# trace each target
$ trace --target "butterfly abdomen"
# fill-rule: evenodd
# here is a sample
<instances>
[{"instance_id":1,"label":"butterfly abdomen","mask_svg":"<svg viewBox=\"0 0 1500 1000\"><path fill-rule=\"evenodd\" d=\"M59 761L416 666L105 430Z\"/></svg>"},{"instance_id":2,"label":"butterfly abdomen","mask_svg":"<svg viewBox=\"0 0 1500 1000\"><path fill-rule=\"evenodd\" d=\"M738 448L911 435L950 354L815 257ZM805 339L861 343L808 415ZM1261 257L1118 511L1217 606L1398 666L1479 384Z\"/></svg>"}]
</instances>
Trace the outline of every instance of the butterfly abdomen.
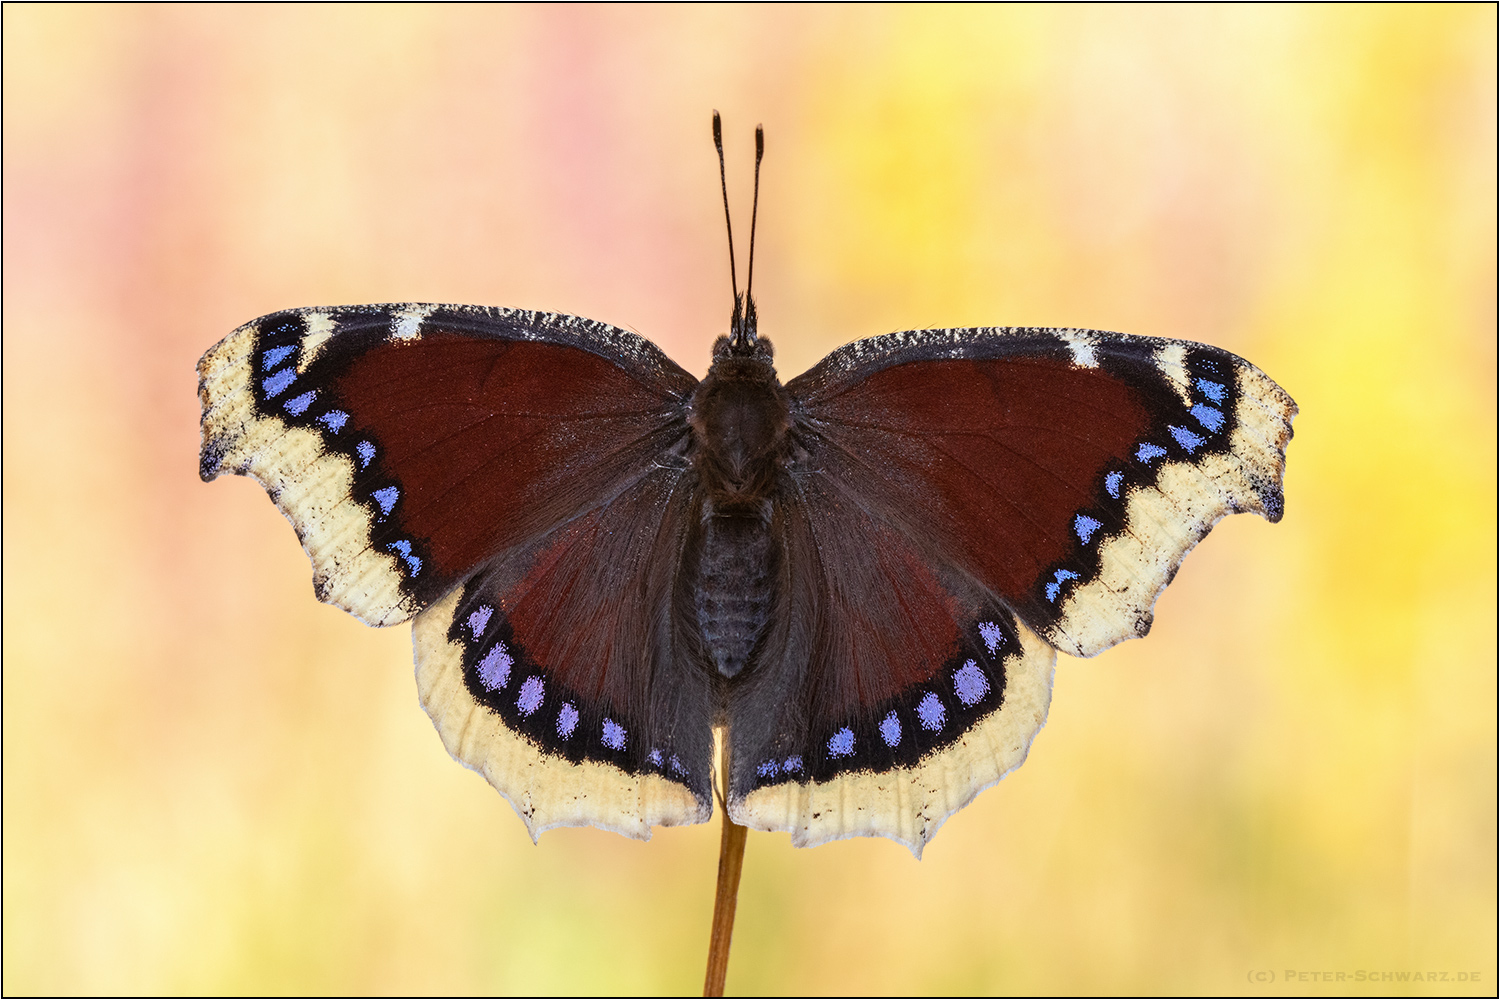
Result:
<instances>
[{"instance_id":1,"label":"butterfly abdomen","mask_svg":"<svg viewBox=\"0 0 1500 1000\"><path fill-rule=\"evenodd\" d=\"M769 521L756 515L710 514L702 524L702 545L695 604L700 632L716 670L725 678L733 678L747 665L756 643L769 622L774 596L776 551Z\"/></svg>"}]
</instances>

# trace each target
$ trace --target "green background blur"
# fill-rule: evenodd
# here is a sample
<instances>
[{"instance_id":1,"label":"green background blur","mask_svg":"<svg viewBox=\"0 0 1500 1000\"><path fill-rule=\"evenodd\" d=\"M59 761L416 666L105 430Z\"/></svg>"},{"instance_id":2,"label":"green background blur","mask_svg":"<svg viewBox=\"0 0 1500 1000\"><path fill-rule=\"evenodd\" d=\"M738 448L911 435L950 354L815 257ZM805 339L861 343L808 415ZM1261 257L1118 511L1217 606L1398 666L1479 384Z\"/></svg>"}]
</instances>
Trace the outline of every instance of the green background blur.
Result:
<instances>
[{"instance_id":1,"label":"green background blur","mask_svg":"<svg viewBox=\"0 0 1500 1000\"><path fill-rule=\"evenodd\" d=\"M767 128L755 287L784 378L847 340L914 326L1071 325L1202 340L1250 357L1300 403L1281 525L1232 517L1186 561L1148 639L1059 665L1051 717L1024 767L949 821L919 863L893 842L861 840L796 852L785 835L751 834L728 989L741 992L1496 992L1496 12L1475 7L1081 8L4 8L4 992L694 992L701 988L719 827L664 830L647 844L592 830L550 831L533 847L520 821L480 777L452 763L415 699L408 628L373 631L313 599L296 537L253 481L198 482L196 358L239 323L281 307L409 300L524 306L583 314L640 331L699 374L731 306L709 110L722 110L736 219L748 220L753 125ZM1447 973L1449 982L1314 982L1312 975L1403 975Z\"/></svg>"}]
</instances>

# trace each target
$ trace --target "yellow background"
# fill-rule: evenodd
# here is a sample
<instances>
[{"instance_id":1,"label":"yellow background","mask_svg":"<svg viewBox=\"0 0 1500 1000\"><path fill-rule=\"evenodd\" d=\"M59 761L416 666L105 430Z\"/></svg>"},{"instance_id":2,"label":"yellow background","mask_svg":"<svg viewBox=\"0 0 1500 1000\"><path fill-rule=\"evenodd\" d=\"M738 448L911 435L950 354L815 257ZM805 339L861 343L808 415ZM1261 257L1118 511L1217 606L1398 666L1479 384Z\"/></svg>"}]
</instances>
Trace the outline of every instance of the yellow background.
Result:
<instances>
[{"instance_id":1,"label":"yellow background","mask_svg":"<svg viewBox=\"0 0 1500 1000\"><path fill-rule=\"evenodd\" d=\"M893 842L859 840L795 852L784 835L751 834L728 988L742 993L1496 991L1496 14L1474 7L1084 8L4 8L4 990L8 992L693 992L701 987L718 825L663 831L647 844L592 830L551 831L537 845L483 779L451 762L415 699L407 628L373 631L313 599L296 537L252 481L199 482L195 360L238 323L285 306L409 300L524 306L578 313L639 330L697 373L730 308L710 109L723 111L735 212L748 219L753 124L767 126L756 292L785 377L847 340L912 326L1073 325L1209 341L1251 358L1300 403L1281 525L1232 517L1192 555L1159 606L1154 633L1089 661L1060 659L1051 717L1025 766L948 822L919 863ZM1478 982L1325 982L1311 975L1477 974Z\"/></svg>"}]
</instances>

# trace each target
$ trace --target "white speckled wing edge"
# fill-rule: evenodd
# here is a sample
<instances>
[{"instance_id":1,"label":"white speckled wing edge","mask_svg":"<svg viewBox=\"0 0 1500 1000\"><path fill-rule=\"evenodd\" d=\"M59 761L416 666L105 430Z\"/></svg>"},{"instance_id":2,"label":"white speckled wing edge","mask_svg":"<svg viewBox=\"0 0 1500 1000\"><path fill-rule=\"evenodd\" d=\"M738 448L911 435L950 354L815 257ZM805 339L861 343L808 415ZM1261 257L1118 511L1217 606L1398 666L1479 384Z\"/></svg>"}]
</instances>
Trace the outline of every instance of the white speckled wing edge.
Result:
<instances>
[{"instance_id":1,"label":"white speckled wing edge","mask_svg":"<svg viewBox=\"0 0 1500 1000\"><path fill-rule=\"evenodd\" d=\"M247 475L259 481L295 530L314 568L314 585L319 599L344 609L368 624L382 626L399 623L414 615L419 608L402 589L402 576L395 555L371 548L368 513L351 498L354 463L342 454L328 451L318 433L290 425L277 417L258 414L254 404L251 357L258 333L258 320L238 329L205 354L199 364L203 452L219 456L210 478L228 472Z\"/></svg>"},{"instance_id":2,"label":"white speckled wing edge","mask_svg":"<svg viewBox=\"0 0 1500 1000\"><path fill-rule=\"evenodd\" d=\"M501 718L476 701L463 682L462 645L447 638L461 595L457 589L418 616L412 626L419 698L453 758L479 772L507 800L525 823L533 839L547 829L562 826L593 826L643 840L650 839L652 827L707 822L712 812L709 802L700 803L687 787L654 774L631 775L612 765L585 761L578 763L544 753L523 736L508 729Z\"/></svg>"},{"instance_id":3,"label":"white speckled wing edge","mask_svg":"<svg viewBox=\"0 0 1500 1000\"><path fill-rule=\"evenodd\" d=\"M1006 687L1001 706L969 729L957 742L922 759L917 765L884 772L853 772L822 783L786 782L758 789L741 798L731 798L727 808L735 822L760 831L790 831L793 846L808 847L855 836L882 836L906 845L917 858L945 820L1023 763L1032 741L1045 722L1050 702L1055 660L1055 650L1018 621L1023 655L1006 661Z\"/></svg>"},{"instance_id":4,"label":"white speckled wing edge","mask_svg":"<svg viewBox=\"0 0 1500 1000\"><path fill-rule=\"evenodd\" d=\"M1126 499L1126 530L1110 539L1100 550L1100 573L1072 591L1057 622L1045 636L1063 651L1090 658L1122 640L1145 635L1151 625L1154 605L1189 551L1226 515L1250 510L1276 522L1282 513L1279 504L1286 449L1292 435L1291 422L1298 408L1278 385L1253 366L1241 361L1235 370L1240 392L1229 452L1163 465L1153 485L1134 488Z\"/></svg>"}]
</instances>

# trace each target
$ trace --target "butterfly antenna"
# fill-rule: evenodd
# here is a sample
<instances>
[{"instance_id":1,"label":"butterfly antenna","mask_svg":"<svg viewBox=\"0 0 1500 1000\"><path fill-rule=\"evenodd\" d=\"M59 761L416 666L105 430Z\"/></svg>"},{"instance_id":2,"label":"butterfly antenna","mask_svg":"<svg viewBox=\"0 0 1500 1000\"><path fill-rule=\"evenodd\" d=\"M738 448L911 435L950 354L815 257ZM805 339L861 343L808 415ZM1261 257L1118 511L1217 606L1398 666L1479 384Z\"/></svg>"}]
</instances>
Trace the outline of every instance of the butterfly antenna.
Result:
<instances>
[{"instance_id":1,"label":"butterfly antenna","mask_svg":"<svg viewBox=\"0 0 1500 1000\"><path fill-rule=\"evenodd\" d=\"M722 127L720 114L716 109L713 113L713 137L719 160L721 177L721 190L725 212L731 270L731 282L735 305L731 321L731 331L737 339L741 321L742 302L737 289L737 280L733 246L732 227L727 191L727 185L722 138Z\"/></svg>"},{"instance_id":2,"label":"butterfly antenna","mask_svg":"<svg viewBox=\"0 0 1500 1000\"><path fill-rule=\"evenodd\" d=\"M757 124L756 133L756 155L754 179L754 195L752 213L752 226L750 236L749 259L747 272L746 311L745 320L749 341L753 343L756 337L757 329L756 308L752 293L753 285L753 270L756 224L758 213L758 194L760 169L764 151L763 127Z\"/></svg>"}]
</instances>

